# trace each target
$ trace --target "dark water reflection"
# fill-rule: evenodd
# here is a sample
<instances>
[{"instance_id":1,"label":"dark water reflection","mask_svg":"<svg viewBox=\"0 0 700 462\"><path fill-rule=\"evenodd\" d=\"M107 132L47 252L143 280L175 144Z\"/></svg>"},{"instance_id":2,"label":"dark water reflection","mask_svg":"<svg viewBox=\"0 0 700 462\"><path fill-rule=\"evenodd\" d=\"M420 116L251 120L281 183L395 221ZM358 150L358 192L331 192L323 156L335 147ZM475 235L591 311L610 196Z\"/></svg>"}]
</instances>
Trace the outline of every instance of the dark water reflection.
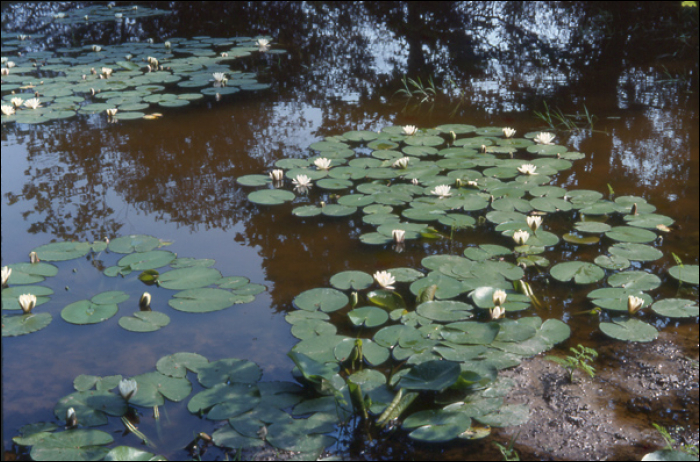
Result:
<instances>
[{"instance_id":1,"label":"dark water reflection","mask_svg":"<svg viewBox=\"0 0 700 462\"><path fill-rule=\"evenodd\" d=\"M172 317L171 325L155 334L139 335L121 330L114 319L96 326L74 326L59 320L61 308L72 301L113 288L114 281L97 275L116 258L105 254L105 261L76 261L59 264L62 276L46 283L57 291L47 308L55 320L43 333L3 341L3 445L8 449L18 426L47 418L57 399L71 392L72 379L81 373L99 375L134 375L151 370L159 357L178 351L196 351L212 359L234 356L254 360L265 370L264 380L289 380L292 363L284 355L295 342L283 317L298 292L327 284L331 275L349 269L369 271L399 266L418 267L426 253L458 253L472 243L499 241L481 231L460 231L457 240L408 245L404 254L360 245L357 235L370 229L357 217L340 220L301 220L291 215L291 206L264 208L252 205L234 179L245 174L264 173L280 158L308 156L311 142L350 130L374 130L393 124L425 127L448 123L512 126L522 133L543 127L532 111L544 109L543 101L569 114L586 108L597 117L596 132L559 132L559 142L588 155L556 179L563 188L606 191L609 182L618 195L641 195L678 222L663 244L665 255L675 252L687 263L698 263L698 21L690 24L676 3L653 2L566 2L376 2L368 3L220 2L203 6L197 2L169 2L173 14L116 27L108 23L84 27L45 25L40 16L80 3L2 4L2 30L46 34L46 47L70 45L78 35L87 43L118 44L131 39L271 34L288 55L255 55L236 64L243 71L257 72L273 89L171 111L158 121L109 124L99 116L37 126L2 126L2 265L25 260L30 249L54 239L98 239L134 233L150 234L176 242L169 249L185 257L214 258L223 275L243 275L270 288L253 303L197 317L166 308L171 292L155 289L153 302ZM540 315L569 321L574 333L570 345L604 343L595 319L572 317L590 288L547 289L542 278L533 279L552 311ZM403 76L434 80L443 92L425 103L395 96ZM175 425L181 415L187 422L185 406L172 406L168 435L159 449L168 457L183 457L171 449L205 428L183 429ZM687 322L660 322L658 327L674 332L692 357L697 356L698 319ZM567 258L573 248L563 245L547 256L554 262ZM118 285L135 299L144 288L133 281ZM666 258L648 266L661 275L673 262ZM372 458L416 456L376 450ZM668 280L656 294L674 295L674 285ZM606 248L594 246L585 252L591 258ZM569 224L556 220L550 225L558 232ZM430 451L418 457L448 457Z\"/></svg>"}]
</instances>

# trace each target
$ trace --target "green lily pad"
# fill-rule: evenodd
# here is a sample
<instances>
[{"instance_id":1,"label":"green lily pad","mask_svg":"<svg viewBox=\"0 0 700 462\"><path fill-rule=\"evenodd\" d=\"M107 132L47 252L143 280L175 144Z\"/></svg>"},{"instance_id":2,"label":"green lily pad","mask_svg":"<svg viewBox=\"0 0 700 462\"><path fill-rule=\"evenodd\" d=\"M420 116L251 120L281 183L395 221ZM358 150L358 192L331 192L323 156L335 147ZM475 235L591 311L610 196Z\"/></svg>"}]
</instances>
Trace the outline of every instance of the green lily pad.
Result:
<instances>
[{"instance_id":1,"label":"green lily pad","mask_svg":"<svg viewBox=\"0 0 700 462\"><path fill-rule=\"evenodd\" d=\"M612 229L612 227L605 223L590 221L584 222L577 222L575 225L575 229L580 232L584 233L601 234L606 232Z\"/></svg>"},{"instance_id":2,"label":"green lily pad","mask_svg":"<svg viewBox=\"0 0 700 462\"><path fill-rule=\"evenodd\" d=\"M171 300L167 304L176 310L194 313L202 313L222 310L235 304L248 303L254 300L254 296L246 294L239 295L227 290L211 288L200 288L186 290L176 293Z\"/></svg>"},{"instance_id":3,"label":"green lily pad","mask_svg":"<svg viewBox=\"0 0 700 462\"><path fill-rule=\"evenodd\" d=\"M305 320L295 322L291 330L292 335L298 339L302 340L316 336L331 335L335 334L337 330L336 326L327 322L316 319L307 319ZM306 313L319 313L317 312L303 312Z\"/></svg>"},{"instance_id":4,"label":"green lily pad","mask_svg":"<svg viewBox=\"0 0 700 462\"><path fill-rule=\"evenodd\" d=\"M671 267L668 271L671 276L678 280L692 284L697 285L699 284L699 265L676 265L678 266Z\"/></svg>"},{"instance_id":5,"label":"green lily pad","mask_svg":"<svg viewBox=\"0 0 700 462\"><path fill-rule=\"evenodd\" d=\"M126 301L129 297L129 295L122 291L107 291L92 297L91 302L95 304L102 305L118 304Z\"/></svg>"},{"instance_id":6,"label":"green lily pad","mask_svg":"<svg viewBox=\"0 0 700 462\"><path fill-rule=\"evenodd\" d=\"M556 265L550 269L550 274L556 279L563 282L567 282L572 280L577 284L589 284L597 282L605 277L605 273L603 269L591 263L585 262L565 262Z\"/></svg>"},{"instance_id":7,"label":"green lily pad","mask_svg":"<svg viewBox=\"0 0 700 462\"><path fill-rule=\"evenodd\" d=\"M608 250L608 252L613 255L626 258L632 261L654 261L663 257L663 253L659 250L648 245L631 243L621 243L611 246Z\"/></svg>"},{"instance_id":8,"label":"green lily pad","mask_svg":"<svg viewBox=\"0 0 700 462\"><path fill-rule=\"evenodd\" d=\"M126 330L133 332L153 332L158 330L163 327L167 326L170 322L170 318L166 314L153 311L142 311L136 312L130 317L123 317L119 319L119 325Z\"/></svg>"},{"instance_id":9,"label":"green lily pad","mask_svg":"<svg viewBox=\"0 0 700 462\"><path fill-rule=\"evenodd\" d=\"M442 391L455 383L459 377L461 372L459 363L441 360L433 360L424 362L413 367L406 374L401 377L400 386L406 389Z\"/></svg>"},{"instance_id":10,"label":"green lily pad","mask_svg":"<svg viewBox=\"0 0 700 462\"><path fill-rule=\"evenodd\" d=\"M249 194L248 198L251 202L262 205L277 205L294 200L296 196L290 191L275 189L265 189L263 190L255 191Z\"/></svg>"},{"instance_id":11,"label":"green lily pad","mask_svg":"<svg viewBox=\"0 0 700 462\"><path fill-rule=\"evenodd\" d=\"M383 308L387 310L405 309L406 305L404 300L396 291L382 289L368 292L366 296L369 301L375 305Z\"/></svg>"},{"instance_id":12,"label":"green lily pad","mask_svg":"<svg viewBox=\"0 0 700 462\"><path fill-rule=\"evenodd\" d=\"M87 300L82 300L68 305L61 311L61 317L66 321L70 323L80 325L100 323L110 318L116 314L119 307L115 304L96 304Z\"/></svg>"},{"instance_id":13,"label":"green lily pad","mask_svg":"<svg viewBox=\"0 0 700 462\"><path fill-rule=\"evenodd\" d=\"M348 296L335 289L322 288L318 288L303 292L294 298L293 303L297 308L309 311L313 311L320 310L324 312L331 312L336 311L346 306L349 302Z\"/></svg>"},{"instance_id":14,"label":"green lily pad","mask_svg":"<svg viewBox=\"0 0 700 462\"><path fill-rule=\"evenodd\" d=\"M46 327L52 320L52 316L48 313L29 313L31 314L26 314L6 316L2 316L2 337L13 337L32 333L40 330Z\"/></svg>"},{"instance_id":15,"label":"green lily pad","mask_svg":"<svg viewBox=\"0 0 700 462\"><path fill-rule=\"evenodd\" d=\"M662 215L647 213L640 215L626 215L624 218L628 225L648 229L657 229L657 226L661 225L669 227L675 222L672 218Z\"/></svg>"},{"instance_id":16,"label":"green lily pad","mask_svg":"<svg viewBox=\"0 0 700 462\"><path fill-rule=\"evenodd\" d=\"M55 266L44 262L32 263L18 263L7 265L13 271L8 280L8 284L19 285L28 284L32 284L44 281L45 277L54 277L58 272L58 268Z\"/></svg>"},{"instance_id":17,"label":"green lily pad","mask_svg":"<svg viewBox=\"0 0 700 462\"><path fill-rule=\"evenodd\" d=\"M110 390L118 386L119 382L123 379L121 375L108 376L104 377L81 374L75 378L73 383L74 387L77 391L87 391L93 388L100 391Z\"/></svg>"},{"instance_id":18,"label":"green lily pad","mask_svg":"<svg viewBox=\"0 0 700 462\"><path fill-rule=\"evenodd\" d=\"M471 311L472 307L466 303L455 301L430 301L417 306L416 311L418 314L429 319L441 322L451 322L464 320L472 317Z\"/></svg>"},{"instance_id":19,"label":"green lily pad","mask_svg":"<svg viewBox=\"0 0 700 462\"><path fill-rule=\"evenodd\" d=\"M222 277L220 272L214 268L196 267L188 267L190 268L175 269L161 274L158 278L159 285L164 288L177 290L192 289L204 287L212 284L218 282Z\"/></svg>"},{"instance_id":20,"label":"green lily pad","mask_svg":"<svg viewBox=\"0 0 700 462\"><path fill-rule=\"evenodd\" d=\"M595 305L609 310L624 312L628 312L628 298L630 295L641 298L644 302L644 307L648 307L653 301L651 296L638 290L618 288L604 288L594 290L587 295Z\"/></svg>"},{"instance_id":21,"label":"green lily pad","mask_svg":"<svg viewBox=\"0 0 700 462\"><path fill-rule=\"evenodd\" d=\"M113 448L105 455L103 460L108 461L167 461L165 457L135 448L127 446L118 446Z\"/></svg>"},{"instance_id":22,"label":"green lily pad","mask_svg":"<svg viewBox=\"0 0 700 462\"><path fill-rule=\"evenodd\" d=\"M674 318L697 317L700 313L697 303L691 300L688 300L676 298L670 298L657 301L652 306L653 311L660 315Z\"/></svg>"},{"instance_id":23,"label":"green lily pad","mask_svg":"<svg viewBox=\"0 0 700 462\"><path fill-rule=\"evenodd\" d=\"M428 410L415 413L406 418L401 427L407 430L415 429L408 436L413 439L420 441L435 443L450 441L466 431L471 425L471 418L465 413L456 411L434 410Z\"/></svg>"},{"instance_id":24,"label":"green lily pad","mask_svg":"<svg viewBox=\"0 0 700 462\"><path fill-rule=\"evenodd\" d=\"M91 245L86 242L59 242L50 244L43 245L32 250L37 253L39 260L50 261L64 261L79 258L85 256L91 249Z\"/></svg>"},{"instance_id":25,"label":"green lily pad","mask_svg":"<svg viewBox=\"0 0 700 462\"><path fill-rule=\"evenodd\" d=\"M161 241L154 237L146 235L132 235L128 236L125 236L114 239L108 245L109 250L113 252L127 254L135 252L147 252L159 247L162 245Z\"/></svg>"},{"instance_id":26,"label":"green lily pad","mask_svg":"<svg viewBox=\"0 0 700 462\"><path fill-rule=\"evenodd\" d=\"M105 432L97 430L89 430L77 429L56 433L49 433L34 445L30 453L32 460L43 461L95 460L101 460L110 450L102 446L114 442L112 436Z\"/></svg>"},{"instance_id":27,"label":"green lily pad","mask_svg":"<svg viewBox=\"0 0 700 462\"><path fill-rule=\"evenodd\" d=\"M572 233L567 233L561 237L567 242L579 245L592 245L597 244L600 240L600 238L596 236L578 236Z\"/></svg>"},{"instance_id":28,"label":"green lily pad","mask_svg":"<svg viewBox=\"0 0 700 462\"><path fill-rule=\"evenodd\" d=\"M30 286L17 286L6 288L2 290L2 310L21 310L18 300L18 297L24 294L31 294L36 296L37 300L35 308L49 301L48 295L53 294L53 289L43 286L28 285Z\"/></svg>"},{"instance_id":29,"label":"green lily pad","mask_svg":"<svg viewBox=\"0 0 700 462\"><path fill-rule=\"evenodd\" d=\"M120 261L116 264L121 267L126 267L134 271L143 271L143 270L160 268L169 264L176 259L177 255L169 251L153 250L155 251L140 252L128 255L119 260Z\"/></svg>"},{"instance_id":30,"label":"green lily pad","mask_svg":"<svg viewBox=\"0 0 700 462\"><path fill-rule=\"evenodd\" d=\"M383 363L390 358L390 353L389 349L377 344L371 340L363 339L363 346L362 344L364 360L372 366L377 366ZM345 338L335 346L334 351L335 358L342 363L350 356L352 351L355 346L355 339L349 338ZM371 371L376 373L382 375L376 371Z\"/></svg>"},{"instance_id":31,"label":"green lily pad","mask_svg":"<svg viewBox=\"0 0 700 462\"><path fill-rule=\"evenodd\" d=\"M179 402L185 399L192 391L192 384L185 378L177 378L166 376L158 372L150 372L132 377L132 380L136 380L138 386L137 393L130 399L129 403L134 405L146 407L160 406L164 404L164 398L175 402Z\"/></svg>"},{"instance_id":32,"label":"green lily pad","mask_svg":"<svg viewBox=\"0 0 700 462\"><path fill-rule=\"evenodd\" d=\"M603 333L612 338L625 341L648 342L655 340L658 336L658 332L654 327L635 318L631 318L624 316L612 318L612 322L601 322L599 326Z\"/></svg>"},{"instance_id":33,"label":"green lily pad","mask_svg":"<svg viewBox=\"0 0 700 462\"><path fill-rule=\"evenodd\" d=\"M594 263L599 266L606 269L615 270L622 270L628 268L631 264L629 260L623 257L613 255L611 256L604 255L600 255L594 259Z\"/></svg>"},{"instance_id":34,"label":"green lily pad","mask_svg":"<svg viewBox=\"0 0 700 462\"><path fill-rule=\"evenodd\" d=\"M199 366L198 380L204 387L209 388L221 383L235 382L240 383L255 383L261 378L262 372L258 365L250 361L232 358L211 362L207 364Z\"/></svg>"},{"instance_id":35,"label":"green lily pad","mask_svg":"<svg viewBox=\"0 0 700 462\"><path fill-rule=\"evenodd\" d=\"M656 233L642 228L629 226L617 226L606 232L605 235L609 238L617 241L635 243L646 243L654 241L657 237Z\"/></svg>"},{"instance_id":36,"label":"green lily pad","mask_svg":"<svg viewBox=\"0 0 700 462\"><path fill-rule=\"evenodd\" d=\"M387 311L376 307L362 307L353 310L348 313L348 316L353 325L358 326L364 325L369 328L377 327L385 323L389 318Z\"/></svg>"},{"instance_id":37,"label":"green lily pad","mask_svg":"<svg viewBox=\"0 0 700 462\"><path fill-rule=\"evenodd\" d=\"M333 217L343 217L348 216L353 214L357 211L357 207L346 206L337 204L329 204L322 207L321 212L323 215Z\"/></svg>"},{"instance_id":38,"label":"green lily pad","mask_svg":"<svg viewBox=\"0 0 700 462\"><path fill-rule=\"evenodd\" d=\"M184 258L177 258L171 262L170 267L177 269L191 267L210 267L214 265L216 261L212 259L206 259Z\"/></svg>"},{"instance_id":39,"label":"green lily pad","mask_svg":"<svg viewBox=\"0 0 700 462\"><path fill-rule=\"evenodd\" d=\"M613 287L621 287L630 290L635 290L646 291L655 289L661 285L661 279L656 275L642 271L627 271L611 275L608 279L608 284Z\"/></svg>"},{"instance_id":40,"label":"green lily pad","mask_svg":"<svg viewBox=\"0 0 700 462\"><path fill-rule=\"evenodd\" d=\"M65 418L68 408L74 408L79 424L83 426L97 426L107 424L108 420L107 415L116 416L123 416L127 411L127 404L123 398L106 390L87 390L73 393L60 399L54 408L54 415L62 422Z\"/></svg>"}]
</instances>

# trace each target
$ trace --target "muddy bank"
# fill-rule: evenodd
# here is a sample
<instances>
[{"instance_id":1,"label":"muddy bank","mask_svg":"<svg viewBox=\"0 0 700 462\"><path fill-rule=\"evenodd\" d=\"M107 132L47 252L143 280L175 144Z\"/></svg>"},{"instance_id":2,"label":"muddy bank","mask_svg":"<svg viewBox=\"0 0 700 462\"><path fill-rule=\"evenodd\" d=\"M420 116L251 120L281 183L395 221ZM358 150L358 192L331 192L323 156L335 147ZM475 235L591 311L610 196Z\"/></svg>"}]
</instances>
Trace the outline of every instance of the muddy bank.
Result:
<instances>
[{"instance_id":1,"label":"muddy bank","mask_svg":"<svg viewBox=\"0 0 700 462\"><path fill-rule=\"evenodd\" d=\"M523 460L639 460L646 454L663 447L665 443L651 423L663 425L680 444L698 445L698 376L697 347L693 358L688 358L680 348L670 340L672 336L663 334L650 345L615 342L598 349L599 357L595 364L597 374L593 379L578 370L574 375L576 383L569 383L568 375L563 368L539 356L525 361L518 367L502 372L517 383L507 398L512 403L528 403L531 411L529 422L521 427L503 429L497 433L497 438L505 442L519 432L516 448ZM552 352L557 355L564 356L561 352Z\"/></svg>"}]
</instances>

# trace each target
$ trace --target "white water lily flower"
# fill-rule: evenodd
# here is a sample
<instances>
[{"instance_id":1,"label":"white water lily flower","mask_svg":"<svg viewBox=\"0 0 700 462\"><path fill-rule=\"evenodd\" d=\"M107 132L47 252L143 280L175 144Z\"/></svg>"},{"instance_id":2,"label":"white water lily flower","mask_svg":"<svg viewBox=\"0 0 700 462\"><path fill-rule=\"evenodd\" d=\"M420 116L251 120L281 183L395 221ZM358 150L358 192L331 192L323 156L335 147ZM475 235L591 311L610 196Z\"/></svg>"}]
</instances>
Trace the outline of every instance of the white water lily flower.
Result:
<instances>
[{"instance_id":1,"label":"white water lily flower","mask_svg":"<svg viewBox=\"0 0 700 462\"><path fill-rule=\"evenodd\" d=\"M394 289L393 285L395 282L395 278L389 272L385 271L377 272L373 275L374 278L380 286L386 289L392 290Z\"/></svg>"},{"instance_id":2,"label":"white water lily flower","mask_svg":"<svg viewBox=\"0 0 700 462\"><path fill-rule=\"evenodd\" d=\"M102 48L100 47L102 46L97 45L93 45L92 47L92 51L99 52L100 52Z\"/></svg>"},{"instance_id":3,"label":"white water lily flower","mask_svg":"<svg viewBox=\"0 0 700 462\"><path fill-rule=\"evenodd\" d=\"M330 169L331 164L331 160L326 158L319 158L314 161L314 165L319 169L322 170L326 170Z\"/></svg>"},{"instance_id":4,"label":"white water lily flower","mask_svg":"<svg viewBox=\"0 0 700 462\"><path fill-rule=\"evenodd\" d=\"M38 263L39 261L39 259L37 253L34 251L33 251L29 253L30 264Z\"/></svg>"},{"instance_id":5,"label":"white water lily flower","mask_svg":"<svg viewBox=\"0 0 700 462\"><path fill-rule=\"evenodd\" d=\"M24 106L32 109L36 109L41 106L40 101L38 98L32 98L24 101Z\"/></svg>"},{"instance_id":6,"label":"white water lily flower","mask_svg":"<svg viewBox=\"0 0 700 462\"><path fill-rule=\"evenodd\" d=\"M516 130L511 128L505 127L507 128L503 128L503 132L505 137L507 138L511 138L516 132Z\"/></svg>"},{"instance_id":7,"label":"white water lily flower","mask_svg":"<svg viewBox=\"0 0 700 462\"><path fill-rule=\"evenodd\" d=\"M15 109L13 106L9 105L1 105L0 108L1 113L8 116L15 114Z\"/></svg>"},{"instance_id":8,"label":"white water lily flower","mask_svg":"<svg viewBox=\"0 0 700 462\"><path fill-rule=\"evenodd\" d=\"M137 381L133 380L122 379L119 383L119 391L121 396L128 402L136 393L138 389Z\"/></svg>"},{"instance_id":9,"label":"white water lily flower","mask_svg":"<svg viewBox=\"0 0 700 462\"><path fill-rule=\"evenodd\" d=\"M307 188L311 186L311 181L309 177L305 175L297 175L293 181L293 184L298 188Z\"/></svg>"},{"instance_id":10,"label":"white water lily flower","mask_svg":"<svg viewBox=\"0 0 700 462\"><path fill-rule=\"evenodd\" d=\"M414 135L417 131L417 127L413 125L406 125L408 126L403 126L403 134L408 135Z\"/></svg>"},{"instance_id":11,"label":"white water lily flower","mask_svg":"<svg viewBox=\"0 0 700 462\"><path fill-rule=\"evenodd\" d=\"M139 306L141 310L148 310L150 307L151 300L151 296L149 292L144 292L141 297L139 301Z\"/></svg>"},{"instance_id":12,"label":"white water lily flower","mask_svg":"<svg viewBox=\"0 0 700 462\"><path fill-rule=\"evenodd\" d=\"M78 423L77 417L75 411L73 407L71 407L67 409L66 414L66 426L70 428L76 427Z\"/></svg>"},{"instance_id":13,"label":"white water lily flower","mask_svg":"<svg viewBox=\"0 0 700 462\"><path fill-rule=\"evenodd\" d=\"M9 75L10 71L9 73L9 68L3 68L0 70L0 74L3 75Z\"/></svg>"},{"instance_id":14,"label":"white water lily flower","mask_svg":"<svg viewBox=\"0 0 700 462\"><path fill-rule=\"evenodd\" d=\"M8 69L9 68L12 68L16 66L16 63L12 61L7 61L6 65Z\"/></svg>"},{"instance_id":15,"label":"white water lily flower","mask_svg":"<svg viewBox=\"0 0 700 462\"><path fill-rule=\"evenodd\" d=\"M124 16L123 15L122 13L117 13L113 16L115 16L115 19L120 19Z\"/></svg>"},{"instance_id":16,"label":"white water lily flower","mask_svg":"<svg viewBox=\"0 0 700 462\"><path fill-rule=\"evenodd\" d=\"M217 72L212 74L216 82L222 82L226 80L226 78L225 73L221 72Z\"/></svg>"},{"instance_id":17,"label":"white water lily flower","mask_svg":"<svg viewBox=\"0 0 700 462\"><path fill-rule=\"evenodd\" d=\"M445 198L446 197L451 196L450 189L451 191L451 187L447 185L442 185L435 187L435 189L431 191L431 194L437 195L441 198Z\"/></svg>"},{"instance_id":18,"label":"white water lily flower","mask_svg":"<svg viewBox=\"0 0 700 462\"><path fill-rule=\"evenodd\" d=\"M58 19L62 19L65 18L65 13L61 12L60 12L56 14L55 13L54 18Z\"/></svg>"},{"instance_id":19,"label":"white water lily flower","mask_svg":"<svg viewBox=\"0 0 700 462\"><path fill-rule=\"evenodd\" d=\"M22 311L26 314L30 313L36 305L37 299L35 295L31 294L23 294L18 297L18 301L21 307Z\"/></svg>"},{"instance_id":20,"label":"white water lily flower","mask_svg":"<svg viewBox=\"0 0 700 462\"><path fill-rule=\"evenodd\" d=\"M101 69L101 73L107 77L111 76L113 69L105 67L102 67Z\"/></svg>"},{"instance_id":21,"label":"white water lily flower","mask_svg":"<svg viewBox=\"0 0 700 462\"><path fill-rule=\"evenodd\" d=\"M24 101L23 99L18 97L15 97L11 99L11 101L12 105L16 108L21 107Z\"/></svg>"},{"instance_id":22,"label":"white water lily flower","mask_svg":"<svg viewBox=\"0 0 700 462\"><path fill-rule=\"evenodd\" d=\"M551 133L547 132L541 132L540 131L534 139L534 140L537 144L548 145L554 144L552 142L555 137L556 136Z\"/></svg>"},{"instance_id":23,"label":"white water lily flower","mask_svg":"<svg viewBox=\"0 0 700 462\"><path fill-rule=\"evenodd\" d=\"M409 163L410 159L409 157L404 157L397 159L392 165L393 167L398 168L405 169Z\"/></svg>"},{"instance_id":24,"label":"white water lily flower","mask_svg":"<svg viewBox=\"0 0 700 462\"><path fill-rule=\"evenodd\" d=\"M413 185L417 185L421 182L417 179L419 178L413 178L411 182Z\"/></svg>"},{"instance_id":25,"label":"white water lily flower","mask_svg":"<svg viewBox=\"0 0 700 462\"><path fill-rule=\"evenodd\" d=\"M395 229L396 230L392 230L392 235L396 243L400 243L404 242L405 232L405 230Z\"/></svg>"},{"instance_id":26,"label":"white water lily flower","mask_svg":"<svg viewBox=\"0 0 700 462\"><path fill-rule=\"evenodd\" d=\"M538 216L528 216L526 219L528 225L530 229L534 232L539 228L542 222L542 217Z\"/></svg>"},{"instance_id":27,"label":"white water lily flower","mask_svg":"<svg viewBox=\"0 0 700 462\"><path fill-rule=\"evenodd\" d=\"M492 297L493 302L494 306L501 306L505 303L507 296L506 292L500 289L493 292Z\"/></svg>"},{"instance_id":28,"label":"white water lily flower","mask_svg":"<svg viewBox=\"0 0 700 462\"><path fill-rule=\"evenodd\" d=\"M513 234L513 238L516 243L517 244L522 245L526 243L530 236L528 232L522 230L518 230Z\"/></svg>"},{"instance_id":29,"label":"white water lily flower","mask_svg":"<svg viewBox=\"0 0 700 462\"><path fill-rule=\"evenodd\" d=\"M643 307L644 301L642 298L631 295L629 295L628 298L628 311L630 315L633 315Z\"/></svg>"},{"instance_id":30,"label":"white water lily flower","mask_svg":"<svg viewBox=\"0 0 700 462\"><path fill-rule=\"evenodd\" d=\"M478 184L477 181L469 180L468 180L466 184L469 186L473 187L478 188Z\"/></svg>"},{"instance_id":31,"label":"white water lily flower","mask_svg":"<svg viewBox=\"0 0 700 462\"><path fill-rule=\"evenodd\" d=\"M537 167L532 164L524 164L516 169L522 174L526 174L530 175L535 174L536 168Z\"/></svg>"},{"instance_id":32,"label":"white water lily flower","mask_svg":"<svg viewBox=\"0 0 700 462\"><path fill-rule=\"evenodd\" d=\"M166 41L165 43L164 41L164 46L166 49L170 49L172 45L170 41Z\"/></svg>"},{"instance_id":33,"label":"white water lily flower","mask_svg":"<svg viewBox=\"0 0 700 462\"><path fill-rule=\"evenodd\" d=\"M273 171L269 173L270 178L274 181L279 182L277 181L282 181L284 178L284 171L280 169L274 169Z\"/></svg>"},{"instance_id":34,"label":"white water lily flower","mask_svg":"<svg viewBox=\"0 0 700 462\"><path fill-rule=\"evenodd\" d=\"M257 51L263 52L267 51L270 47L269 43L271 43L266 39L262 38L257 40L256 44L259 48L259 50Z\"/></svg>"},{"instance_id":35,"label":"white water lily flower","mask_svg":"<svg viewBox=\"0 0 700 462\"><path fill-rule=\"evenodd\" d=\"M106 109L106 112L109 117L111 117L115 116L118 111L117 107L112 109Z\"/></svg>"},{"instance_id":36,"label":"white water lily flower","mask_svg":"<svg viewBox=\"0 0 700 462\"><path fill-rule=\"evenodd\" d=\"M496 320L504 317L505 315L505 310L503 309L499 306L496 306L490 310L490 317L492 320Z\"/></svg>"},{"instance_id":37,"label":"white water lily flower","mask_svg":"<svg viewBox=\"0 0 700 462\"><path fill-rule=\"evenodd\" d=\"M3 267L2 266L1 277L2 287L5 287L12 272L12 269L7 266Z\"/></svg>"}]
</instances>

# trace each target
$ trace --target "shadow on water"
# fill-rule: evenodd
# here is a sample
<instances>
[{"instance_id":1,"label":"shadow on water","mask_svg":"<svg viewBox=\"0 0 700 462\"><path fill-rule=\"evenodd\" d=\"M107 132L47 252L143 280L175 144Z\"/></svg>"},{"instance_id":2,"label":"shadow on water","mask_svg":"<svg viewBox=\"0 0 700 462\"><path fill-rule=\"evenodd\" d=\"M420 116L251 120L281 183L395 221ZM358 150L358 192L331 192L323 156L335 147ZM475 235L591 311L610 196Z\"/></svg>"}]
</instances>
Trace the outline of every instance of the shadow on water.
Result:
<instances>
[{"instance_id":1,"label":"shadow on water","mask_svg":"<svg viewBox=\"0 0 700 462\"><path fill-rule=\"evenodd\" d=\"M18 426L47 418L57 399L71 392L72 379L80 374L132 376L152 369L158 357L178 351L196 351L212 359L232 356L253 360L263 367L265 380L289 380L292 364L285 354L295 342L284 319L294 296L307 289L326 286L331 275L348 269L372 272L389 267L416 267L427 254L460 253L468 245L494 241L479 229L458 231L453 241L410 243L403 253L361 245L357 237L370 229L359 219L300 219L291 215L291 205L267 208L250 203L235 179L246 174L265 173L282 157L308 157L310 143L351 130L379 130L382 126L412 124L425 128L446 123L511 126L521 133L548 127L532 114L548 106L569 115L586 109L596 116L594 130L558 131L558 142L587 156L555 181L564 188L607 191L610 183L616 195L641 195L677 223L662 244L667 257L647 267L665 275L672 251L688 264L698 264L698 27L675 2L544 3L540 2L266 2L168 3L171 14L139 21L71 26L48 23L43 16L84 3L3 3L2 31L44 35L38 46L50 49L82 43L117 44L125 41L206 35L217 37L270 34L287 55L256 55L236 61L237 70L256 73L273 88L165 112L161 120L108 124L103 117L90 116L42 125L7 125L2 128L2 265L26 260L28 251L51 240L93 240L141 232L176 242L170 249L182 256L217 259L216 268L226 275L242 275L269 287L254 303L196 318L165 308L167 293L153 295L173 319L170 328L144 336L120 330L112 322L88 327L55 322L42 334L3 340L3 445L7 450ZM550 310L541 317L563 319L574 332L561 351L579 343L594 347L611 343L598 331L597 319L577 317L589 287L548 287L546 274L532 279ZM500 456L488 442L470 445L468 456L460 444L425 449L403 439L348 449L354 458L489 459ZM97 289L90 285L106 264L82 259L58 266L77 270L55 284L52 302L59 308ZM658 321L656 327L677 335L686 355L697 357L698 318L690 322ZM437 95L427 99L397 95L403 76L437 83ZM177 447L205 428L182 428L172 424L161 453L172 459L183 456ZM568 258L574 247L566 243L547 256L553 264ZM674 296L674 281L667 277L655 296ZM168 419L186 421L188 411L181 404ZM601 244L586 249L585 256L595 257L607 248ZM143 288L134 284L124 289L137 299ZM568 224L554 221L551 225L557 232Z\"/></svg>"}]
</instances>

